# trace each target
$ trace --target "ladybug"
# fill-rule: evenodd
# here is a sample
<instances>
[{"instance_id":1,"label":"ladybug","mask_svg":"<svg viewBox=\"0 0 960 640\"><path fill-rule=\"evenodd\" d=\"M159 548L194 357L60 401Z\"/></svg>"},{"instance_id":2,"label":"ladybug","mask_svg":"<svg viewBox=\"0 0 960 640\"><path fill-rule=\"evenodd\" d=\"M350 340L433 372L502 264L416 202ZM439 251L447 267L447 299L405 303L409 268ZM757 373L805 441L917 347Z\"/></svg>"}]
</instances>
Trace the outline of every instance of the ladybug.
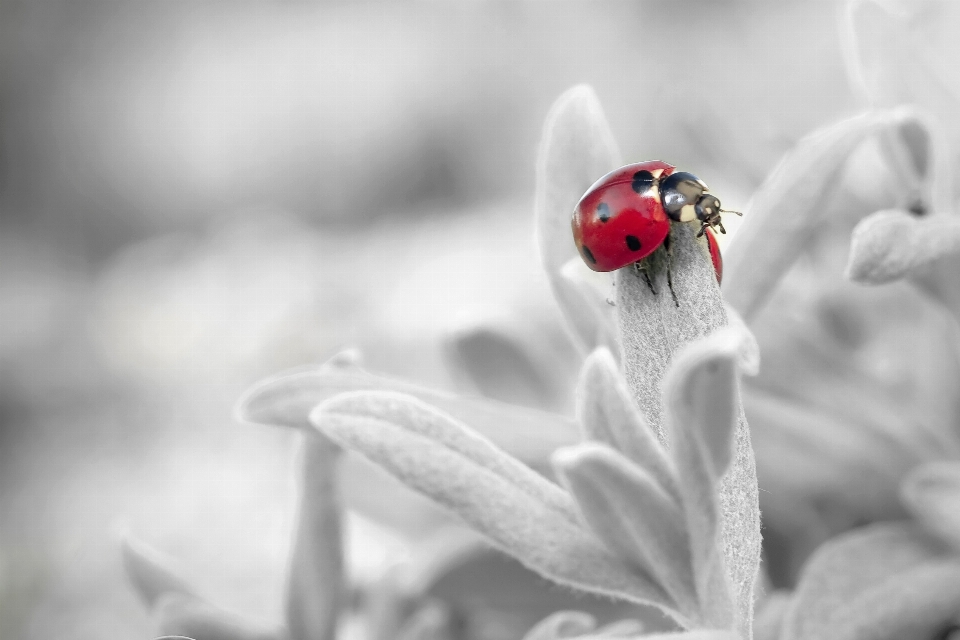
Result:
<instances>
[{"instance_id":1,"label":"ladybug","mask_svg":"<svg viewBox=\"0 0 960 640\"><path fill-rule=\"evenodd\" d=\"M722 278L722 260L712 229L716 228L725 233L720 217L723 212L719 201L699 178L687 172L677 172L673 166L661 161L647 161L625 166L608 173L591 186L578 202L572 217L572 227L575 244L587 265L594 271L612 271L634 263L643 272L649 286L653 288L642 261L663 245L670 254L670 231L672 222L700 222L701 226L697 237L705 236L718 281ZM672 290L672 280L668 266L668 281Z\"/></svg>"}]
</instances>

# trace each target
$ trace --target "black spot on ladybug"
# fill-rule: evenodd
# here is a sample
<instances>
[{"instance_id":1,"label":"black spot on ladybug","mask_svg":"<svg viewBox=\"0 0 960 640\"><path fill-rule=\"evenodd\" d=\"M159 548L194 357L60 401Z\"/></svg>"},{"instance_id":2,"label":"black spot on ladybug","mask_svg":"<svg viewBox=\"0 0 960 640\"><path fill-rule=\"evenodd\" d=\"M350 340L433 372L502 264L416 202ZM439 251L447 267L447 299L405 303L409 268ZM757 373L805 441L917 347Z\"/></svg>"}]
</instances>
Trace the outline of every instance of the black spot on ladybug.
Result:
<instances>
[{"instance_id":1,"label":"black spot on ladybug","mask_svg":"<svg viewBox=\"0 0 960 640\"><path fill-rule=\"evenodd\" d=\"M590 263L595 264L597 262L595 258L587 246L585 244L580 248L584 256Z\"/></svg>"},{"instance_id":2,"label":"black spot on ladybug","mask_svg":"<svg viewBox=\"0 0 960 640\"><path fill-rule=\"evenodd\" d=\"M609 207L606 203L600 203L597 207L597 211L598 217L601 222L606 222L610 219L611 215Z\"/></svg>"},{"instance_id":3,"label":"black spot on ladybug","mask_svg":"<svg viewBox=\"0 0 960 640\"><path fill-rule=\"evenodd\" d=\"M637 172L633 175L632 188L638 194L646 191L653 186L654 179L652 173L646 170L642 170Z\"/></svg>"},{"instance_id":4,"label":"black spot on ladybug","mask_svg":"<svg viewBox=\"0 0 960 640\"><path fill-rule=\"evenodd\" d=\"M625 238L628 248L632 251L637 251L641 249L641 244L638 238L632 235L627 235Z\"/></svg>"}]
</instances>

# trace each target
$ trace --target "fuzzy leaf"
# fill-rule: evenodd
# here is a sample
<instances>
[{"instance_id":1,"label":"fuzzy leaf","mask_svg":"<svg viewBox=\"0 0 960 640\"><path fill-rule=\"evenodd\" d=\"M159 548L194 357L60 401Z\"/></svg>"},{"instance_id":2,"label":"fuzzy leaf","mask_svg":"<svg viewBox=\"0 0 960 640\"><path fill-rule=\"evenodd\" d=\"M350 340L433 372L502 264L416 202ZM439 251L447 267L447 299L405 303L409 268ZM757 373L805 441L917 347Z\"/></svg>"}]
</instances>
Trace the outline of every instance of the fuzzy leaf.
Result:
<instances>
[{"instance_id":1,"label":"fuzzy leaf","mask_svg":"<svg viewBox=\"0 0 960 640\"><path fill-rule=\"evenodd\" d=\"M935 462L926 464L914 470L904 481L902 488L902 497L905 505L929 532L937 536L960 554L960 462Z\"/></svg>"},{"instance_id":2,"label":"fuzzy leaf","mask_svg":"<svg viewBox=\"0 0 960 640\"><path fill-rule=\"evenodd\" d=\"M577 611L560 611L549 616L537 624L525 634L523 640L559 640L575 638L593 631L596 627L596 619L588 613Z\"/></svg>"},{"instance_id":3,"label":"fuzzy leaf","mask_svg":"<svg viewBox=\"0 0 960 640\"><path fill-rule=\"evenodd\" d=\"M947 255L960 253L960 216L942 215L920 218L905 211L889 210L876 213L862 220L854 230L846 276L855 281L867 284L882 284L902 277Z\"/></svg>"},{"instance_id":4,"label":"fuzzy leaf","mask_svg":"<svg viewBox=\"0 0 960 640\"><path fill-rule=\"evenodd\" d=\"M195 640L281 640L285 637L282 631L246 619L218 608L198 598L173 593L163 596L158 602L155 613L159 633L165 635L186 636Z\"/></svg>"},{"instance_id":5,"label":"fuzzy leaf","mask_svg":"<svg viewBox=\"0 0 960 640\"><path fill-rule=\"evenodd\" d=\"M597 536L629 564L656 578L672 598L678 609L700 625L710 625L711 620L699 620L695 582L692 571L689 540L682 508L675 497L666 492L652 475L610 447L597 443L585 443L580 445L559 450L554 455L553 459L559 475L574 496L586 522Z\"/></svg>"},{"instance_id":6,"label":"fuzzy leaf","mask_svg":"<svg viewBox=\"0 0 960 640\"><path fill-rule=\"evenodd\" d=\"M313 432L304 434L302 472L300 487L300 509L290 567L290 573L286 597L286 619L290 640L334 640L340 611L344 603L345 593L342 541L342 511L337 484L336 464L341 450L323 434Z\"/></svg>"},{"instance_id":7,"label":"fuzzy leaf","mask_svg":"<svg viewBox=\"0 0 960 640\"><path fill-rule=\"evenodd\" d=\"M673 464L643 416L635 406L617 365L609 351L601 347L594 351L585 361L578 390L577 414L586 439L605 443L628 457L653 476L661 487L678 501L680 495L676 482Z\"/></svg>"},{"instance_id":8,"label":"fuzzy leaf","mask_svg":"<svg viewBox=\"0 0 960 640\"><path fill-rule=\"evenodd\" d=\"M735 328L730 327L718 330L707 339L691 343L676 355L664 384L668 408L667 416L674 422L670 431L676 438L678 453L682 435L689 438L692 447L703 454L713 478L718 479L725 473L733 453L733 436L740 413L737 363L742 333ZM681 466L678 470L682 479L690 470Z\"/></svg>"},{"instance_id":9,"label":"fuzzy leaf","mask_svg":"<svg viewBox=\"0 0 960 640\"><path fill-rule=\"evenodd\" d=\"M152 547L128 534L124 534L121 540L121 557L126 574L141 598L148 607L154 606L158 599L165 594L170 593L193 596L195 592L184 577L172 567L172 561Z\"/></svg>"},{"instance_id":10,"label":"fuzzy leaf","mask_svg":"<svg viewBox=\"0 0 960 640\"><path fill-rule=\"evenodd\" d=\"M708 335L727 324L725 309L706 249L695 237L695 230L686 225L673 225L673 282L679 305L675 305L669 293L665 274L656 274L653 285L659 294L653 294L642 277L630 268L617 271L617 308L626 380L636 402L664 445L673 437L665 431L664 424L661 383L675 352L688 343ZM739 419L734 433L733 460L719 485L719 506L721 515L721 548L725 557L719 561L728 573L736 604L736 617L740 634L749 638L752 616L752 592L759 564L760 548L760 527L756 473L748 428L738 406ZM711 603L703 602L702 606L722 609L728 597L724 586L716 584L719 569L714 566L702 576L711 582L699 586L703 591L711 594ZM716 498L711 494L706 503L685 505L688 510L704 509L697 518L717 508L711 505ZM741 327L735 353L741 353L749 334ZM730 340L738 330L731 328L733 332L707 339Z\"/></svg>"},{"instance_id":11,"label":"fuzzy leaf","mask_svg":"<svg viewBox=\"0 0 960 640\"><path fill-rule=\"evenodd\" d=\"M355 367L335 367L320 365L289 370L260 382L247 391L237 404L237 418L247 422L309 429L308 414L318 403L339 393L362 390L383 390L409 394L445 411L474 428L524 462L533 463L546 461L553 449L578 442L578 428L572 419L541 411L523 408L490 400L452 394L426 388L407 382L369 373Z\"/></svg>"},{"instance_id":12,"label":"fuzzy leaf","mask_svg":"<svg viewBox=\"0 0 960 640\"><path fill-rule=\"evenodd\" d=\"M866 113L817 131L802 139L792 151L785 156L759 189L747 209L744 219L724 256L724 291L728 302L741 313L748 324L767 299L782 276L798 257L811 237L822 224L823 217L828 211L826 204L838 175L847 159L858 145L885 126L886 120L880 114Z\"/></svg>"},{"instance_id":13,"label":"fuzzy leaf","mask_svg":"<svg viewBox=\"0 0 960 640\"><path fill-rule=\"evenodd\" d=\"M342 395L320 404L310 419L336 442L369 458L406 484L439 502L530 568L555 581L578 588L660 607L682 624L689 621L670 610L668 598L650 577L626 568L580 525L572 501L560 488L527 469L495 447L439 411L415 399L397 394L364 392Z\"/></svg>"},{"instance_id":14,"label":"fuzzy leaf","mask_svg":"<svg viewBox=\"0 0 960 640\"><path fill-rule=\"evenodd\" d=\"M561 95L553 105L546 119L537 162L535 209L537 239L542 262L555 296L569 323L572 334L586 353L598 346L598 339L605 331L599 316L583 312L583 292L560 274L569 259L577 257L571 234L570 222L573 210L582 194L600 177L621 164L619 151L595 93L588 85L577 85Z\"/></svg>"},{"instance_id":15,"label":"fuzzy leaf","mask_svg":"<svg viewBox=\"0 0 960 640\"><path fill-rule=\"evenodd\" d=\"M943 555L941 547L911 524L878 524L842 535L823 545L810 559L803 573L784 623L783 640L812 640L827 637L838 640L895 640L907 637L932 637L934 632L944 627L960 608L960 560Z\"/></svg>"}]
</instances>

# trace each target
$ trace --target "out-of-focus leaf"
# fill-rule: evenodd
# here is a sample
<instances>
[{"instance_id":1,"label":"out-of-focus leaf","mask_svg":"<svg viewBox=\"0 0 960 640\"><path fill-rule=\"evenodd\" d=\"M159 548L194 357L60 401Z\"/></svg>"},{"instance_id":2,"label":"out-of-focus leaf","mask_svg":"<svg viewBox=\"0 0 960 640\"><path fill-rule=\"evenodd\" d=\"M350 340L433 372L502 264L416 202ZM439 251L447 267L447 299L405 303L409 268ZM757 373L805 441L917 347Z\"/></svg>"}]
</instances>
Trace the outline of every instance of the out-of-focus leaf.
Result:
<instances>
[{"instance_id":1,"label":"out-of-focus leaf","mask_svg":"<svg viewBox=\"0 0 960 640\"><path fill-rule=\"evenodd\" d=\"M612 356L607 349L600 347L589 356L583 365L578 392L578 417L586 439L605 443L627 456L652 475L665 491L679 501L679 491L676 485L673 465L653 431L635 405Z\"/></svg>"},{"instance_id":2,"label":"out-of-focus leaf","mask_svg":"<svg viewBox=\"0 0 960 640\"><path fill-rule=\"evenodd\" d=\"M405 622L394 638L398 640L456 640L457 636L456 623L450 610L444 603L433 598L421 604Z\"/></svg>"},{"instance_id":3,"label":"out-of-focus leaf","mask_svg":"<svg viewBox=\"0 0 960 640\"><path fill-rule=\"evenodd\" d=\"M861 221L854 230L846 276L855 281L866 284L882 284L902 277L948 255L960 253L960 217L949 215L940 215L921 218L902 210L889 210L879 212Z\"/></svg>"},{"instance_id":4,"label":"out-of-focus leaf","mask_svg":"<svg viewBox=\"0 0 960 640\"><path fill-rule=\"evenodd\" d=\"M128 577L138 594L148 607L152 607L162 595L169 593L193 596L195 592L186 579L179 574L172 566L172 561L157 550L129 534L125 534L121 540L121 558Z\"/></svg>"},{"instance_id":5,"label":"out-of-focus leaf","mask_svg":"<svg viewBox=\"0 0 960 640\"><path fill-rule=\"evenodd\" d=\"M748 324L762 306L786 270L793 264L828 213L827 203L834 192L833 187L844 164L855 148L867 138L885 126L886 120L879 114L867 113L838 123L817 131L801 140L793 150L785 156L760 188L747 208L744 220L724 256L724 290L727 301L740 312Z\"/></svg>"},{"instance_id":6,"label":"out-of-focus leaf","mask_svg":"<svg viewBox=\"0 0 960 640\"><path fill-rule=\"evenodd\" d=\"M264 380L247 391L237 404L238 419L249 422L309 429L308 414L318 403L339 393L362 390L382 390L409 394L443 410L471 426L514 456L528 463L545 463L553 449L578 442L578 427L570 418L532 409L523 408L486 399L460 396L419 386L411 383L369 373L355 367L343 368L320 365L295 369Z\"/></svg>"},{"instance_id":7,"label":"out-of-focus leaf","mask_svg":"<svg viewBox=\"0 0 960 640\"><path fill-rule=\"evenodd\" d=\"M826 543L809 559L784 622L782 640L812 640L827 637L839 640L897 640L909 637L929 637L946 626L960 608L960 559L944 555L942 548L911 523L874 525L845 534Z\"/></svg>"},{"instance_id":8,"label":"out-of-focus leaf","mask_svg":"<svg viewBox=\"0 0 960 640\"><path fill-rule=\"evenodd\" d=\"M523 640L561 640L575 638L593 631L596 627L596 619L588 613L577 611L560 611L549 616L530 629L523 638Z\"/></svg>"},{"instance_id":9,"label":"out-of-focus leaf","mask_svg":"<svg viewBox=\"0 0 960 640\"><path fill-rule=\"evenodd\" d=\"M756 607L756 614L753 627L754 635L754 640L780 640L786 612L791 600L792 594L785 591L777 591L759 601Z\"/></svg>"},{"instance_id":10,"label":"out-of-focus leaf","mask_svg":"<svg viewBox=\"0 0 960 640\"><path fill-rule=\"evenodd\" d=\"M677 436L665 429L661 383L674 356L684 345L709 335L727 325L726 313L706 247L695 238L695 230L687 225L673 225L673 286L679 306L671 299L666 274L654 274L653 283L657 294L652 293L644 279L631 268L617 271L617 309L626 380L637 404L665 446ZM756 471L749 431L738 405L739 420L734 432L732 463L720 482L718 491L721 535L718 543L725 557L717 559L718 566L698 575L711 582L701 587L717 597L710 602L700 602L703 607L721 606L727 589L732 588L738 632L749 637L752 620L752 593L760 558L760 525ZM688 511L688 530L695 528L698 520L717 508L710 478L702 475L700 491L691 495L694 500L709 496L706 503L692 502L684 506ZM744 332L732 329L704 341L719 340L723 345L708 348L739 354L747 337ZM725 569L729 579L729 586L716 584ZM736 339L735 347L727 345L730 339Z\"/></svg>"},{"instance_id":11,"label":"out-of-focus leaf","mask_svg":"<svg viewBox=\"0 0 960 640\"><path fill-rule=\"evenodd\" d=\"M602 316L583 308L584 290L560 273L566 263L577 256L571 233L570 222L574 207L585 191L600 177L621 164L619 152L595 93L589 86L580 85L570 89L558 98L547 116L537 162L535 211L537 240L542 262L555 296L569 323L573 335L586 353L610 338Z\"/></svg>"},{"instance_id":12,"label":"out-of-focus leaf","mask_svg":"<svg viewBox=\"0 0 960 640\"><path fill-rule=\"evenodd\" d=\"M632 619L625 619L602 626L591 635L597 638L625 638L629 637L640 636L645 628L642 622Z\"/></svg>"},{"instance_id":13,"label":"out-of-focus leaf","mask_svg":"<svg viewBox=\"0 0 960 640\"><path fill-rule=\"evenodd\" d=\"M960 101L960 78L951 62L958 53L957 43L950 36L957 20L956 5L951 1L915 2L908 0L855 0L848 3L845 39L848 67L855 88L861 91L866 102L876 109L909 104L920 108L936 121L938 130L934 145L940 140L948 147L953 147L942 159L949 164L960 149L960 128L956 123L956 108ZM937 196L950 195L949 185L942 185L946 188ZM943 204L942 200L934 205L938 211Z\"/></svg>"},{"instance_id":14,"label":"out-of-focus leaf","mask_svg":"<svg viewBox=\"0 0 960 640\"><path fill-rule=\"evenodd\" d=\"M453 374L482 395L503 402L562 412L569 410L569 390L572 380L572 374L582 356L571 346L565 331L557 325L510 317L502 320L490 320L471 324L451 333L444 341L444 356Z\"/></svg>"},{"instance_id":15,"label":"out-of-focus leaf","mask_svg":"<svg viewBox=\"0 0 960 640\"><path fill-rule=\"evenodd\" d=\"M729 621L701 620L690 556L690 541L681 504L659 484L655 477L612 448L600 443L586 443L556 451L553 459L559 475L574 496L586 522L597 536L627 563L656 578L670 595L679 611L696 622L698 626L708 626Z\"/></svg>"},{"instance_id":16,"label":"out-of-focus leaf","mask_svg":"<svg viewBox=\"0 0 960 640\"><path fill-rule=\"evenodd\" d=\"M960 554L960 461L928 463L912 471L903 482L902 495L905 505L927 530L938 537Z\"/></svg>"},{"instance_id":17,"label":"out-of-focus leaf","mask_svg":"<svg viewBox=\"0 0 960 640\"><path fill-rule=\"evenodd\" d=\"M197 640L283 640L285 634L282 630L268 627L262 623L249 620L216 607L198 598L185 595L168 593L158 601L155 611L158 631L164 635L184 636Z\"/></svg>"},{"instance_id":18,"label":"out-of-focus leaf","mask_svg":"<svg viewBox=\"0 0 960 640\"><path fill-rule=\"evenodd\" d=\"M661 634L655 634L638 636L635 640L741 640L741 637L732 631L718 630L697 630L688 632ZM582 639L585 640L592 640L593 636L589 636Z\"/></svg>"},{"instance_id":19,"label":"out-of-focus leaf","mask_svg":"<svg viewBox=\"0 0 960 640\"><path fill-rule=\"evenodd\" d=\"M334 640L339 616L345 597L342 538L342 510L337 484L337 463L341 450L322 433L308 432L304 434L300 504L296 534L291 558L286 599L286 619L290 640Z\"/></svg>"},{"instance_id":20,"label":"out-of-focus leaf","mask_svg":"<svg viewBox=\"0 0 960 640\"><path fill-rule=\"evenodd\" d=\"M669 606L669 599L650 577L626 568L580 525L572 501L562 490L531 471L521 469L516 461L435 409L415 399L396 394L367 392L348 394L324 402L311 414L313 422L339 444L365 455L405 483L453 511L505 551L549 579L581 589L658 606L671 616L679 616ZM677 623L690 623L680 616Z\"/></svg>"},{"instance_id":21,"label":"out-of-focus leaf","mask_svg":"<svg viewBox=\"0 0 960 640\"><path fill-rule=\"evenodd\" d=\"M560 270L560 287L567 303L564 307L564 313L569 324L580 329L582 335L581 346L585 352L591 346L606 346L612 353L619 354L614 306L612 302L613 288L613 279L611 274L594 272L587 267L578 254L566 262Z\"/></svg>"}]
</instances>

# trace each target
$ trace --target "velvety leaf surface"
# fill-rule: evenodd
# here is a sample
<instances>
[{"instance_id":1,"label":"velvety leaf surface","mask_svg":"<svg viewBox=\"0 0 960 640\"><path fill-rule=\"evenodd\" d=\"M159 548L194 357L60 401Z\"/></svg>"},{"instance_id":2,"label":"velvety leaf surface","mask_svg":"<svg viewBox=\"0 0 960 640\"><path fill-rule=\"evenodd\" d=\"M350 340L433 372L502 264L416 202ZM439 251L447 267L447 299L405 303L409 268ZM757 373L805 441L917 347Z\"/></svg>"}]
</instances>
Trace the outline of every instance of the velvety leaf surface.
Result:
<instances>
[{"instance_id":1,"label":"velvety leaf surface","mask_svg":"<svg viewBox=\"0 0 960 640\"><path fill-rule=\"evenodd\" d=\"M593 89L583 84L570 89L558 98L547 117L538 155L537 165L535 209L537 241L542 261L555 296L569 324L573 335L586 353L610 338L602 317L593 308L583 306L585 291L571 279L560 274L566 263L577 256L571 233L570 221L575 205L586 190L599 178L621 164L619 151Z\"/></svg>"},{"instance_id":2,"label":"velvety leaf surface","mask_svg":"<svg viewBox=\"0 0 960 640\"><path fill-rule=\"evenodd\" d=\"M673 283L679 305L675 305L668 292L666 274L656 274L653 285L659 293L652 293L643 278L630 268L617 271L617 308L626 380L636 402L664 445L675 442L676 434L669 432L664 415L661 383L676 352L689 343L728 325L725 310L710 261L701 242L694 238L695 230L685 225L674 225ZM756 470L747 425L736 399L737 422L732 440L732 461L718 486L719 504L715 504L712 473L693 463L695 477L684 477L687 470L677 467L688 488L695 486L685 507L689 518L719 519L722 559L714 560L705 557L707 542L695 554L708 570L697 575L708 581L700 586L702 595L709 593L714 600L700 604L717 616L729 600L727 589L732 588L740 634L748 637L752 616L752 591L759 563L760 531ZM711 339L709 348L740 356L745 338L743 330L732 329ZM729 578L729 588L718 583L725 571ZM692 429L703 430L715 427L709 424L688 426ZM696 521L691 521L687 528L697 531ZM710 526L701 533L709 539Z\"/></svg>"},{"instance_id":3,"label":"velvety leaf surface","mask_svg":"<svg viewBox=\"0 0 960 640\"><path fill-rule=\"evenodd\" d=\"M290 640L335 640L339 614L345 598L342 534L342 510L337 484L337 463L341 450L323 434L307 432L304 436L300 488L300 502L296 534L291 558L286 599L286 619Z\"/></svg>"},{"instance_id":4,"label":"velvety leaf surface","mask_svg":"<svg viewBox=\"0 0 960 640\"><path fill-rule=\"evenodd\" d=\"M494 544L540 573L563 584L666 608L669 599L650 577L628 569L581 526L569 500L559 488L533 473L516 468L517 462L437 410L413 398L394 394L365 392L344 395L321 404L310 417L319 428L342 446L358 451L413 488L438 501L488 537Z\"/></svg>"},{"instance_id":5,"label":"velvety leaf surface","mask_svg":"<svg viewBox=\"0 0 960 640\"><path fill-rule=\"evenodd\" d=\"M198 598L179 594L167 594L158 601L155 613L159 633L165 635L186 636L195 640L283 640L284 634L281 630L267 627L261 623L251 621L216 607Z\"/></svg>"},{"instance_id":6,"label":"velvety leaf surface","mask_svg":"<svg viewBox=\"0 0 960 640\"><path fill-rule=\"evenodd\" d=\"M944 626L960 607L960 560L944 554L943 548L912 524L878 524L845 534L823 545L811 558L803 573L784 623L783 640L803 640L827 637L845 640L874 638L881 640L910 637L928 637Z\"/></svg>"},{"instance_id":7,"label":"velvety leaf surface","mask_svg":"<svg viewBox=\"0 0 960 640\"><path fill-rule=\"evenodd\" d=\"M558 450L553 457L559 476L575 497L586 522L597 536L625 561L657 579L670 595L678 609L688 617L700 623L711 621L701 621L690 557L690 543L682 506L659 483L655 477L612 448L598 443L585 443L578 446Z\"/></svg>"},{"instance_id":8,"label":"velvety leaf surface","mask_svg":"<svg viewBox=\"0 0 960 640\"><path fill-rule=\"evenodd\" d=\"M675 479L674 466L648 423L636 407L617 365L609 351L601 347L594 351L584 363L577 393L577 414L585 439L605 443L629 458L654 477L662 489L679 501L680 495Z\"/></svg>"},{"instance_id":9,"label":"velvety leaf surface","mask_svg":"<svg viewBox=\"0 0 960 640\"><path fill-rule=\"evenodd\" d=\"M902 494L905 505L926 529L952 547L956 553L960 554L960 461L929 463L917 468L903 481Z\"/></svg>"}]
</instances>

